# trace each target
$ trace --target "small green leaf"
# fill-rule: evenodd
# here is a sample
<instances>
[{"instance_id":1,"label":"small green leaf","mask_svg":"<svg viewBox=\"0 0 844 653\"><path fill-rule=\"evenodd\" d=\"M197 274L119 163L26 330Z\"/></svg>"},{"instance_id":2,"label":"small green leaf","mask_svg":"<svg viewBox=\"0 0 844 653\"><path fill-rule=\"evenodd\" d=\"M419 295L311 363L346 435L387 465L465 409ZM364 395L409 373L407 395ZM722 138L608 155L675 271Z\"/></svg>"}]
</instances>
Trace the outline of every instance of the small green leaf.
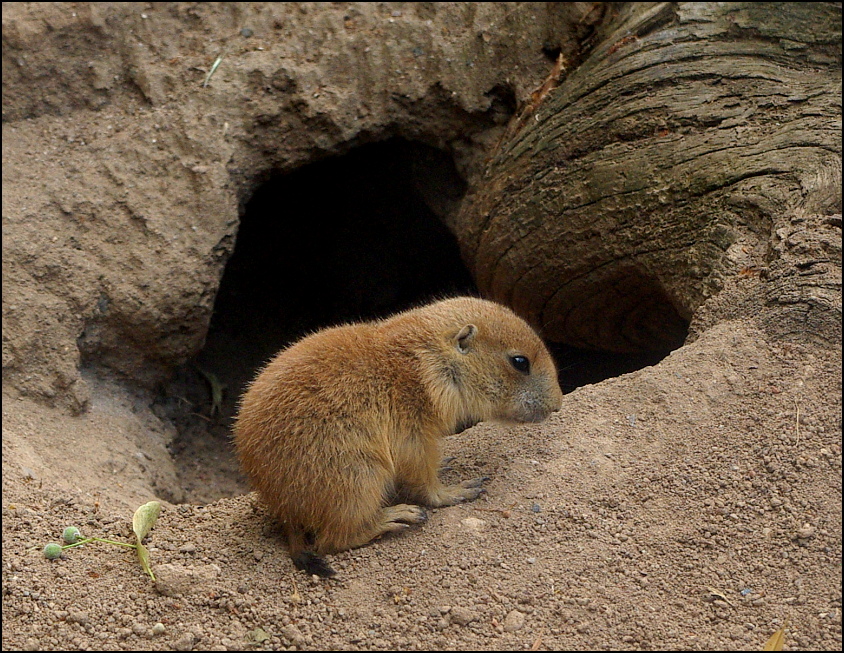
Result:
<instances>
[{"instance_id":1,"label":"small green leaf","mask_svg":"<svg viewBox=\"0 0 844 653\"><path fill-rule=\"evenodd\" d=\"M204 81L202 85L203 87L207 87L213 74L214 74L221 62L226 53L223 53L217 57L208 73L207 74Z\"/></svg>"},{"instance_id":2,"label":"small green leaf","mask_svg":"<svg viewBox=\"0 0 844 653\"><path fill-rule=\"evenodd\" d=\"M160 513L160 503L156 501L150 501L137 509L133 516L133 530L138 540L139 545L152 528Z\"/></svg>"},{"instance_id":3,"label":"small green leaf","mask_svg":"<svg viewBox=\"0 0 844 653\"><path fill-rule=\"evenodd\" d=\"M147 572L154 582L155 577L151 569L148 552L142 543L143 538L147 535L152 528L160 513L161 506L159 502L155 501L151 501L143 505L136 510L133 516L133 530L137 539L137 544L136 548L138 557L141 565L145 572Z\"/></svg>"},{"instance_id":4,"label":"small green leaf","mask_svg":"<svg viewBox=\"0 0 844 653\"><path fill-rule=\"evenodd\" d=\"M210 410L210 415L212 418L216 414L220 414L222 410L223 394L227 386L219 380L219 378L213 373L196 366L196 368L206 379L211 389L212 403Z\"/></svg>"}]
</instances>

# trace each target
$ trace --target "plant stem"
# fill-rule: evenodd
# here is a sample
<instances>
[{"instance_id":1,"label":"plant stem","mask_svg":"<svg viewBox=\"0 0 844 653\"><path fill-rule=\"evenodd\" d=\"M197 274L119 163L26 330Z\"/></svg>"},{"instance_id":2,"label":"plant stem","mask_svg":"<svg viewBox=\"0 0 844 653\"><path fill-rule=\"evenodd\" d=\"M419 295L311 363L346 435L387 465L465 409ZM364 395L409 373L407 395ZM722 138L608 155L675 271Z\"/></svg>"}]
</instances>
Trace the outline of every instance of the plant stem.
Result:
<instances>
[{"instance_id":1,"label":"plant stem","mask_svg":"<svg viewBox=\"0 0 844 653\"><path fill-rule=\"evenodd\" d=\"M76 547L87 543L93 541L97 541L132 548L136 548L136 545L121 542L113 541L101 538L93 537L89 537L75 543L67 545L62 546L62 549L66 549Z\"/></svg>"}]
</instances>

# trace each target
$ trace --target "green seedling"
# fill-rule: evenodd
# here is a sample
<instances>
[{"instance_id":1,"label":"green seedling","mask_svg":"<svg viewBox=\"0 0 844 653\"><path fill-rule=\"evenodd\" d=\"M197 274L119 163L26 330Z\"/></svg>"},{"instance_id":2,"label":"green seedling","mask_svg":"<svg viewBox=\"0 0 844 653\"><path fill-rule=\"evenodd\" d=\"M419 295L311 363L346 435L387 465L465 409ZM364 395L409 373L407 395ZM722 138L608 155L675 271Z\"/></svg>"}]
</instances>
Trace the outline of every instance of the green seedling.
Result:
<instances>
[{"instance_id":1,"label":"green seedling","mask_svg":"<svg viewBox=\"0 0 844 653\"><path fill-rule=\"evenodd\" d=\"M210 415L212 418L216 415L220 415L222 410L223 396L224 392L227 386L219 380L219 378L213 373L196 366L196 368L209 384L211 390L212 400L210 411Z\"/></svg>"},{"instance_id":2,"label":"green seedling","mask_svg":"<svg viewBox=\"0 0 844 653\"><path fill-rule=\"evenodd\" d=\"M152 501L138 508L133 516L133 530L137 540L137 544L131 544L95 537L84 537L76 526L70 526L65 528L62 534L62 539L67 543L63 546L55 543L48 543L43 550L44 555L47 559L54 560L60 558L65 549L74 548L92 542L101 542L136 549L141 566L150 576L155 581L150 565L148 552L142 543L143 538L148 534L160 514L160 502Z\"/></svg>"},{"instance_id":3,"label":"green seedling","mask_svg":"<svg viewBox=\"0 0 844 653\"><path fill-rule=\"evenodd\" d=\"M49 559L56 559L60 557L63 550L76 547L94 541L107 543L131 548L135 548L137 545L124 543L96 537L83 537L79 529L72 526L64 529L62 538L66 544L62 545L51 543L45 546L44 551L45 556Z\"/></svg>"},{"instance_id":4,"label":"green seedling","mask_svg":"<svg viewBox=\"0 0 844 653\"><path fill-rule=\"evenodd\" d=\"M203 88L207 87L209 83L211 78L216 71L218 67L222 61L224 56L225 56L225 52L224 52L218 56L213 63L209 71L206 76L202 85Z\"/></svg>"},{"instance_id":5,"label":"green seedling","mask_svg":"<svg viewBox=\"0 0 844 653\"><path fill-rule=\"evenodd\" d=\"M138 554L139 561L142 567L150 576L154 582L155 578L150 566L148 552L141 542L149 532L160 514L160 503L156 501L151 501L138 508L133 515L133 530L137 539L136 549Z\"/></svg>"}]
</instances>

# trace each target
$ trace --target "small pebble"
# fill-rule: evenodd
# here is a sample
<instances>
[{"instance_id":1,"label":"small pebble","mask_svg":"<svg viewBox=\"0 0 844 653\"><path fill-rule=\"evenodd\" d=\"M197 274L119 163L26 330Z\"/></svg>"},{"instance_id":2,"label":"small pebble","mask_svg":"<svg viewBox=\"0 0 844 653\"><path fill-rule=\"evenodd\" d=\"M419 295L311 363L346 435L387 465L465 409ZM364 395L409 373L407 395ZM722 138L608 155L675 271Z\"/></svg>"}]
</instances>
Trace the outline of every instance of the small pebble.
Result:
<instances>
[{"instance_id":1,"label":"small pebble","mask_svg":"<svg viewBox=\"0 0 844 653\"><path fill-rule=\"evenodd\" d=\"M508 613L503 622L503 628L505 632L513 632L523 628L525 621L525 615L521 612L517 610L513 610Z\"/></svg>"},{"instance_id":2,"label":"small pebble","mask_svg":"<svg viewBox=\"0 0 844 653\"><path fill-rule=\"evenodd\" d=\"M174 642L173 646L175 650L180 651L188 651L192 649L194 645L194 635L189 632L184 635L180 638Z\"/></svg>"},{"instance_id":3,"label":"small pebble","mask_svg":"<svg viewBox=\"0 0 844 653\"><path fill-rule=\"evenodd\" d=\"M486 525L486 521L482 519L474 517L468 517L463 519L461 523L469 530L473 531L478 532L482 531Z\"/></svg>"},{"instance_id":4,"label":"small pebble","mask_svg":"<svg viewBox=\"0 0 844 653\"><path fill-rule=\"evenodd\" d=\"M477 619L477 615L472 611L466 608L457 606L452 608L451 613L451 622L464 626Z\"/></svg>"},{"instance_id":5,"label":"small pebble","mask_svg":"<svg viewBox=\"0 0 844 653\"><path fill-rule=\"evenodd\" d=\"M77 623L81 625L86 625L89 621L89 617L87 612L81 611L73 611L75 612L70 612L67 618L67 621L73 623Z\"/></svg>"}]
</instances>

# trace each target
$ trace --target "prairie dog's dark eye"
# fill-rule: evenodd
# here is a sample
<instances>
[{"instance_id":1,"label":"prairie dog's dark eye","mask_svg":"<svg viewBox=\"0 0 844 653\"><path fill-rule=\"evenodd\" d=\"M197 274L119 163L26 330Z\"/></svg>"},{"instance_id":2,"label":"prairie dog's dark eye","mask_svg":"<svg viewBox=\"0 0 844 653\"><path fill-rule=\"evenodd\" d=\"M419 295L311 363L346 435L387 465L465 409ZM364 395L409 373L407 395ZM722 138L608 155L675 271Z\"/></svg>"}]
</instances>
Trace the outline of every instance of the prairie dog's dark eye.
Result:
<instances>
[{"instance_id":1,"label":"prairie dog's dark eye","mask_svg":"<svg viewBox=\"0 0 844 653\"><path fill-rule=\"evenodd\" d=\"M528 374L530 373L530 363L527 357L519 355L509 357L510 361L513 367L517 370L523 373Z\"/></svg>"}]
</instances>

